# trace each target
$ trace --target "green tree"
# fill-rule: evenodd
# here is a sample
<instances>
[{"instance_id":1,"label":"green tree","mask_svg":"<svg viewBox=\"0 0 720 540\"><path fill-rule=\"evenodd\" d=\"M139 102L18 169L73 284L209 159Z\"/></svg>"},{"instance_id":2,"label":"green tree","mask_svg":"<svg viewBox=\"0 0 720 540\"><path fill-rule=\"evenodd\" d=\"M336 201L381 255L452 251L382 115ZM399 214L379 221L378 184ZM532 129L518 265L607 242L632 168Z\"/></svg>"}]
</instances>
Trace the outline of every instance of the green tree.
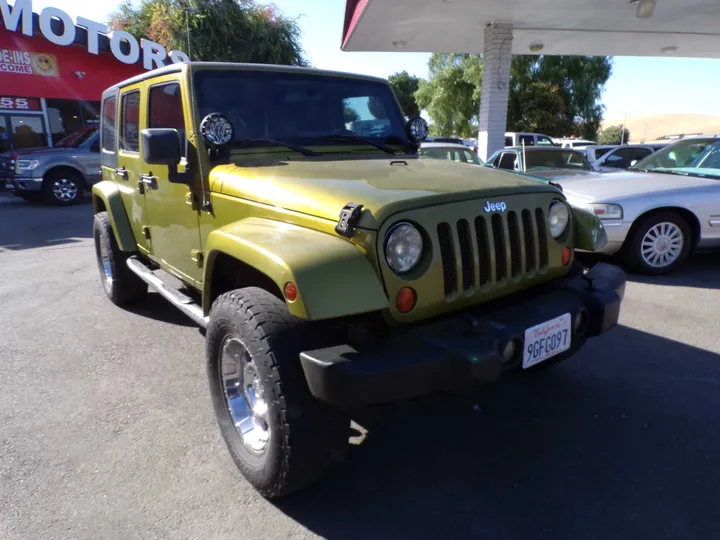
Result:
<instances>
[{"instance_id":1,"label":"green tree","mask_svg":"<svg viewBox=\"0 0 720 540\"><path fill-rule=\"evenodd\" d=\"M610 126L601 131L598 140L598 144L605 144L610 145L615 144L628 143L630 136L630 131L626 128L615 125L614 126Z\"/></svg>"},{"instance_id":2,"label":"green tree","mask_svg":"<svg viewBox=\"0 0 720 540\"><path fill-rule=\"evenodd\" d=\"M410 75L406 70L392 75L387 79L391 85L403 111L406 117L410 118L418 116L420 112L415 96L419 86L420 78Z\"/></svg>"},{"instance_id":3,"label":"green tree","mask_svg":"<svg viewBox=\"0 0 720 540\"><path fill-rule=\"evenodd\" d=\"M345 103L343 112L344 116L344 121L346 124L358 121L359 120L359 116L355 109Z\"/></svg>"},{"instance_id":4,"label":"green tree","mask_svg":"<svg viewBox=\"0 0 720 540\"><path fill-rule=\"evenodd\" d=\"M572 131L573 125L567 114L564 102L558 88L548 83L542 82L533 82L513 90L510 94L509 99L507 129L510 131L543 133L552 136L559 136Z\"/></svg>"},{"instance_id":5,"label":"green tree","mask_svg":"<svg viewBox=\"0 0 720 540\"><path fill-rule=\"evenodd\" d=\"M170 49L187 51L189 38L191 59L205 61L245 62L296 65L301 66L308 65L300 45L300 30L295 20L286 18L273 6L259 6L252 0L141 0L139 4L125 0L110 17L109 29L121 29L129 32L137 38L146 37ZM186 12L189 16L186 25Z\"/></svg>"},{"instance_id":6,"label":"green tree","mask_svg":"<svg viewBox=\"0 0 720 540\"><path fill-rule=\"evenodd\" d=\"M430 127L432 135L469 137L476 131L482 80L482 65L481 56L474 54L446 54L434 53L429 60L429 80L420 82L419 88L415 95L419 109L427 110L433 121Z\"/></svg>"},{"instance_id":7,"label":"green tree","mask_svg":"<svg viewBox=\"0 0 720 540\"><path fill-rule=\"evenodd\" d=\"M532 129L553 136L573 134L594 139L602 119L603 107L599 102L603 88L611 73L611 60L606 57L562 56L514 56L512 60L507 125L514 129ZM482 54L433 54L429 62L429 79L421 82L416 97L419 107L428 111L433 122L433 134L468 136L476 132L482 79Z\"/></svg>"},{"instance_id":8,"label":"green tree","mask_svg":"<svg viewBox=\"0 0 720 540\"><path fill-rule=\"evenodd\" d=\"M597 136L604 110L599 102L605 84L611 75L612 61L607 57L573 56L516 56L512 58L511 71L511 95L519 93L521 96L525 88L534 83L543 82L555 87L562 99L567 116L572 125L568 126L572 133L549 133L549 135L562 135L573 134L594 140ZM509 123L518 122L518 116L508 117ZM517 108L510 111L515 115L519 114Z\"/></svg>"}]
</instances>

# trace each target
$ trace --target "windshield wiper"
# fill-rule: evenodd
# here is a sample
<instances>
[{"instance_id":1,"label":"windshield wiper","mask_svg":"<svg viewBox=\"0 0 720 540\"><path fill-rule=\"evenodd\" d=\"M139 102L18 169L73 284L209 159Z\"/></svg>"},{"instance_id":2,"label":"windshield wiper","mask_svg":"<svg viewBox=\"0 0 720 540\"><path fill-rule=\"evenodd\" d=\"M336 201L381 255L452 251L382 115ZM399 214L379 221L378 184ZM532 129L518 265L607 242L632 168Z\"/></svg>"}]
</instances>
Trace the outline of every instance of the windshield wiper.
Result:
<instances>
[{"instance_id":1,"label":"windshield wiper","mask_svg":"<svg viewBox=\"0 0 720 540\"><path fill-rule=\"evenodd\" d=\"M355 135L328 135L326 136L320 136L315 138L326 140L334 140L332 139L341 140L363 142L367 144L371 145L391 155L395 155L395 151L390 147L386 145L361 136Z\"/></svg>"},{"instance_id":2,"label":"windshield wiper","mask_svg":"<svg viewBox=\"0 0 720 540\"><path fill-rule=\"evenodd\" d=\"M307 156L317 156L322 155L319 153L304 147L268 138L254 138L252 139L241 139L233 142L232 147L241 147L250 144L259 144L277 146L282 146Z\"/></svg>"}]
</instances>

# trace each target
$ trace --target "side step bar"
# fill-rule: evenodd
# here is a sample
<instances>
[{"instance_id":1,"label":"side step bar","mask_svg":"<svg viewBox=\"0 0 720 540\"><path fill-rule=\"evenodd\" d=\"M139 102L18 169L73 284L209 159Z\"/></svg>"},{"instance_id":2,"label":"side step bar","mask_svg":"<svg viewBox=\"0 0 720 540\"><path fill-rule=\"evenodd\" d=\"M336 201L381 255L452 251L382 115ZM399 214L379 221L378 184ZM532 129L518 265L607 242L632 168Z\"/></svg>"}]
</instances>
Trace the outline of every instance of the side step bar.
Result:
<instances>
[{"instance_id":1,"label":"side step bar","mask_svg":"<svg viewBox=\"0 0 720 540\"><path fill-rule=\"evenodd\" d=\"M207 328L208 318L203 316L202 308L189 297L166 283L152 273L151 269L141 262L138 258L134 256L127 259L126 263L129 269L197 324L203 328Z\"/></svg>"}]
</instances>

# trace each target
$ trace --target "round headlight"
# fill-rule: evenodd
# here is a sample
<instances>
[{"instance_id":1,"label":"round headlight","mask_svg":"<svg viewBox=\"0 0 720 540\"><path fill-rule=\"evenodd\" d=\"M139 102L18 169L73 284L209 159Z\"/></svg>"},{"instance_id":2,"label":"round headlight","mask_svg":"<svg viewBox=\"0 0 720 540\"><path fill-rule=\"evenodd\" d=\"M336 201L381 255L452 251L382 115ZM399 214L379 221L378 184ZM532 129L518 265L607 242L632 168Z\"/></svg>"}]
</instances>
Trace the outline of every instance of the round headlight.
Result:
<instances>
[{"instance_id":1,"label":"round headlight","mask_svg":"<svg viewBox=\"0 0 720 540\"><path fill-rule=\"evenodd\" d=\"M548 219L548 225L551 233L554 238L557 238L565 232L569 222L569 209L567 205L560 201L555 201L550 204Z\"/></svg>"},{"instance_id":2,"label":"round headlight","mask_svg":"<svg viewBox=\"0 0 720 540\"><path fill-rule=\"evenodd\" d=\"M385 243L385 257L388 264L395 273L402 273L407 272L414 268L421 259L423 248L423 242L421 234L412 224L402 222L395 225L388 231Z\"/></svg>"}]
</instances>

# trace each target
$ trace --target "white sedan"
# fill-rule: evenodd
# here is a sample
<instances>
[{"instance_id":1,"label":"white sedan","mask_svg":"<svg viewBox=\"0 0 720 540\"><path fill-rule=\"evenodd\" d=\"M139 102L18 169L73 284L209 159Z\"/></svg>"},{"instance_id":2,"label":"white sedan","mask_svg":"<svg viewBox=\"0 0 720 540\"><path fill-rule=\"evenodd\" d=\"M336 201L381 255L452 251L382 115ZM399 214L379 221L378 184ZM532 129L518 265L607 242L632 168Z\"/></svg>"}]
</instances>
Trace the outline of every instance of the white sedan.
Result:
<instances>
[{"instance_id":1,"label":"white sedan","mask_svg":"<svg viewBox=\"0 0 720 540\"><path fill-rule=\"evenodd\" d=\"M557 180L571 204L587 208L602 219L609 241L602 252L619 254L631 268L646 274L658 274L667 273L679 267L693 250L706 248L715 249L720 248L720 137L682 139L643 159L627 171L610 174L596 173L582 177L570 177Z\"/></svg>"}]
</instances>

